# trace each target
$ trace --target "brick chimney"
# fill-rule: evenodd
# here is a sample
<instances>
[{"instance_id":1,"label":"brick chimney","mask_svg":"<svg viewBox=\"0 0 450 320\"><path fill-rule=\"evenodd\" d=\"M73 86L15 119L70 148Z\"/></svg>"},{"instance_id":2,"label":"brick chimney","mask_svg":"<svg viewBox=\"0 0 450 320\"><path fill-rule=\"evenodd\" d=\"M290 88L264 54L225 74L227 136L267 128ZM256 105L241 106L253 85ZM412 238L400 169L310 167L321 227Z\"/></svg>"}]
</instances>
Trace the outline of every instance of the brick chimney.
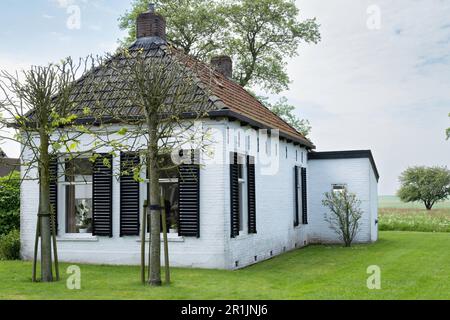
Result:
<instances>
[{"instance_id":1,"label":"brick chimney","mask_svg":"<svg viewBox=\"0 0 450 320\"><path fill-rule=\"evenodd\" d=\"M219 56L211 58L211 64L215 69L216 70L228 78L232 78L233 69L233 65L231 57L223 55L224 56Z\"/></svg>"},{"instance_id":2,"label":"brick chimney","mask_svg":"<svg viewBox=\"0 0 450 320\"><path fill-rule=\"evenodd\" d=\"M164 17L160 15L155 13L155 7L154 3L149 5L149 10L139 15L137 19L136 28L137 34L137 38L152 37L158 37L166 41L166 22Z\"/></svg>"}]
</instances>

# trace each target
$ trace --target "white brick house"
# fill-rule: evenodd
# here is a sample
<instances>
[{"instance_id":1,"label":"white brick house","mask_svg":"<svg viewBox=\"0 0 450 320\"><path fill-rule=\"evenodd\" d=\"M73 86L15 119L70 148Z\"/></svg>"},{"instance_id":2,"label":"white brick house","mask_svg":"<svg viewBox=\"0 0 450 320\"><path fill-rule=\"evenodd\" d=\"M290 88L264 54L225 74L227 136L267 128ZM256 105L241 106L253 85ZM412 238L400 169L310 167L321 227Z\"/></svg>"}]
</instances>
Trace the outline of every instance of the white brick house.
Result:
<instances>
[{"instance_id":1,"label":"white brick house","mask_svg":"<svg viewBox=\"0 0 450 320\"><path fill-rule=\"evenodd\" d=\"M325 208L320 204L324 193L344 184L362 200L364 213L361 230L357 242L372 242L377 240L377 191L378 173L370 151L358 151L323 153L314 152L315 146L298 132L267 109L251 95L229 78L232 66L230 58L221 57L214 60L215 85L211 99L214 108L202 122L203 127L213 132L215 156L222 161L208 162L207 155L200 155L204 162L198 169L196 182L183 182L176 175L161 181L169 215L178 230L169 234L170 261L173 266L227 269L241 268L293 249L313 243L334 242L338 241L324 220ZM146 198L147 184L116 177L105 179L97 175L98 170L108 170L100 163L91 164L85 159L79 159L77 164L70 164L75 174L71 180L62 176L52 183L52 200L57 212L58 253L61 261L80 263L111 264L140 264L140 223ZM25 259L32 259L38 206L38 184L33 181L25 181L21 188L21 230L22 254ZM149 12L140 16L138 22L138 39L132 48L145 48L165 45L164 21L162 17ZM87 230L81 230L76 222L76 214L81 205L86 207L93 221ZM112 158L111 172L119 170L126 154ZM186 199L183 193L186 184L196 190L195 198ZM90 146L92 137L81 137L81 146ZM62 157L52 169L61 171ZM106 145L98 154L109 153ZM271 132L269 139L261 129ZM155 24L147 23L149 19L155 20ZM229 161L238 158L238 163Z\"/></svg>"}]
</instances>

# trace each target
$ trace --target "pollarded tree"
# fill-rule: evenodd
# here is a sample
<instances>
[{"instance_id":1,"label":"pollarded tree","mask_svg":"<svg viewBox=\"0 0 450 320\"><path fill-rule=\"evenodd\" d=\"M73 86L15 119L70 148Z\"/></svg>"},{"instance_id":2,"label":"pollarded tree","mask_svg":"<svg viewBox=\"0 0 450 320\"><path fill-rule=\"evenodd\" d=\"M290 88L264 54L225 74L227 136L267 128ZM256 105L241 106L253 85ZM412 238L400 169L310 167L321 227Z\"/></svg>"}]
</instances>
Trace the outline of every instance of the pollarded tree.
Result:
<instances>
[{"instance_id":1,"label":"pollarded tree","mask_svg":"<svg viewBox=\"0 0 450 320\"><path fill-rule=\"evenodd\" d=\"M347 188L337 191L333 190L330 192L325 193L325 198L322 202L323 205L329 209L330 213L325 215L325 219L329 224L330 228L335 231L338 236L344 243L346 247L350 247L355 238L359 232L360 224L359 222L362 217L361 202L357 197L356 194L350 193Z\"/></svg>"},{"instance_id":2,"label":"pollarded tree","mask_svg":"<svg viewBox=\"0 0 450 320\"><path fill-rule=\"evenodd\" d=\"M77 63L69 58L58 63L41 66L34 66L27 70L12 74L6 71L0 71L0 142L12 141L21 145L21 165L26 169L21 178L23 180L37 180L39 185L39 204L37 224L35 252L35 262L38 248L38 238L41 238L41 281L50 283L54 279L52 269L52 235L57 279L58 275L54 211L51 205L50 190L51 178L55 179L56 173L51 173L51 161L62 151L69 155L76 149L79 142L77 138L86 131L85 127L77 122L78 117L73 111L75 106L71 99L74 89L74 81L88 70L91 65L92 59L80 59ZM33 264L33 280L36 281L36 264ZM68 134L65 128L70 128L72 133ZM91 112L86 109L83 113L87 115Z\"/></svg>"},{"instance_id":3,"label":"pollarded tree","mask_svg":"<svg viewBox=\"0 0 450 320\"><path fill-rule=\"evenodd\" d=\"M209 132L200 125L198 120L206 115L209 108L212 104L209 100L208 84L199 80L198 74L208 75L213 70L199 64L181 51L170 46L162 38L140 38L134 45L107 58L100 69L96 72L96 76L103 84L104 89L116 98L109 100L99 100L99 104L109 105L109 121L115 124L117 129L110 125L106 139L115 151L135 154L139 161L130 160L129 172L121 172L122 175L132 175L138 181L143 181L142 172L146 172L148 179L148 213L150 217L149 284L153 286L161 285L161 208L160 204L161 196L160 176L170 170L177 169L180 161L188 159L189 165L191 158L199 158L191 150L206 150L209 139ZM144 267L146 261L142 258L141 278L145 280ZM180 150L190 150L180 158L178 155ZM141 237L146 231L142 230ZM103 118L99 114L97 118Z\"/></svg>"},{"instance_id":4,"label":"pollarded tree","mask_svg":"<svg viewBox=\"0 0 450 320\"><path fill-rule=\"evenodd\" d=\"M401 187L398 192L398 195L403 202L423 202L427 210L431 210L436 203L447 199L450 195L450 171L445 167L427 167L421 166L419 167L415 167L409 168L401 174L400 179Z\"/></svg>"}]
</instances>

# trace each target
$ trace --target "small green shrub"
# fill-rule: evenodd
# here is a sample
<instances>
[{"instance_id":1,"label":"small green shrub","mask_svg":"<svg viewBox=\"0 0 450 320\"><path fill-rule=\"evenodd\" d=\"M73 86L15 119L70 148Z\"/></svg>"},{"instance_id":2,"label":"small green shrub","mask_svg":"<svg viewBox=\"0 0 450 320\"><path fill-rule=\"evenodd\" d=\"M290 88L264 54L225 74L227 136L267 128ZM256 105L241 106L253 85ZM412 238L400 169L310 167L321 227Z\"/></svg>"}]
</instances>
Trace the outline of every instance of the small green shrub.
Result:
<instances>
[{"instance_id":1,"label":"small green shrub","mask_svg":"<svg viewBox=\"0 0 450 320\"><path fill-rule=\"evenodd\" d=\"M5 235L15 229L19 229L20 219L20 175L18 172L14 172L9 176L0 178L0 236Z\"/></svg>"},{"instance_id":2,"label":"small green shrub","mask_svg":"<svg viewBox=\"0 0 450 320\"><path fill-rule=\"evenodd\" d=\"M10 175L6 177L0 177L0 211L7 212L18 210L20 207L20 173L15 171Z\"/></svg>"},{"instance_id":3,"label":"small green shrub","mask_svg":"<svg viewBox=\"0 0 450 320\"><path fill-rule=\"evenodd\" d=\"M20 223L20 215L19 210L4 212L0 210L0 236L5 235L12 231L12 230L19 229Z\"/></svg>"},{"instance_id":4,"label":"small green shrub","mask_svg":"<svg viewBox=\"0 0 450 320\"><path fill-rule=\"evenodd\" d=\"M0 236L0 260L16 260L20 259L20 232L17 230L13 230L6 235Z\"/></svg>"}]
</instances>

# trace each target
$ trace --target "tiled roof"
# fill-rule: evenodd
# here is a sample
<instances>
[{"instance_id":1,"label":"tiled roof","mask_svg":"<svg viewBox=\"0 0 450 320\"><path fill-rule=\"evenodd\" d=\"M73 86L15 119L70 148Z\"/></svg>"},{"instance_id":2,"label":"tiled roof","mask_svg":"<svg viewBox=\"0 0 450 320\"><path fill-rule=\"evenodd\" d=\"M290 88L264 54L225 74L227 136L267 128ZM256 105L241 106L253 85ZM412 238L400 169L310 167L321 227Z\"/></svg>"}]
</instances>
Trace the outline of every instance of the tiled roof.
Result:
<instances>
[{"instance_id":1,"label":"tiled roof","mask_svg":"<svg viewBox=\"0 0 450 320\"><path fill-rule=\"evenodd\" d=\"M308 147L315 148L311 142L283 120L268 109L256 98L238 84L216 71L210 65L198 61L174 48L169 47L171 55L181 59L188 67L192 67L192 71L201 83L200 87L207 88L211 104L208 108L210 112L227 110L238 116L242 116L252 120L263 127L280 130L282 136L287 137ZM129 115L138 115L139 111L135 106L130 105L130 101L123 92L117 92L117 89L111 88L120 88L120 77L116 77L113 71L108 69L108 62L101 67L93 70L94 76L89 78L97 83L95 89L85 85L80 85L78 90L76 90L73 99L78 108L90 107L91 111L95 109L96 101L101 100L102 104L111 108L117 108ZM165 42L158 38L149 38L138 39L129 49L134 50L140 49L148 56L154 56L155 50L160 50L168 47ZM101 82L101 86L97 85Z\"/></svg>"},{"instance_id":2,"label":"tiled roof","mask_svg":"<svg viewBox=\"0 0 450 320\"><path fill-rule=\"evenodd\" d=\"M192 57L185 56L187 63L195 63L198 67L199 63L203 68L196 68L197 74L203 82L208 84L213 95L220 100L224 104L226 108L237 113L252 119L271 128L279 130L291 136L302 140L308 145L314 147L312 143L295 129L282 119L271 111L265 106L255 97L237 83L221 74L208 65L198 61L194 61Z\"/></svg>"}]
</instances>

